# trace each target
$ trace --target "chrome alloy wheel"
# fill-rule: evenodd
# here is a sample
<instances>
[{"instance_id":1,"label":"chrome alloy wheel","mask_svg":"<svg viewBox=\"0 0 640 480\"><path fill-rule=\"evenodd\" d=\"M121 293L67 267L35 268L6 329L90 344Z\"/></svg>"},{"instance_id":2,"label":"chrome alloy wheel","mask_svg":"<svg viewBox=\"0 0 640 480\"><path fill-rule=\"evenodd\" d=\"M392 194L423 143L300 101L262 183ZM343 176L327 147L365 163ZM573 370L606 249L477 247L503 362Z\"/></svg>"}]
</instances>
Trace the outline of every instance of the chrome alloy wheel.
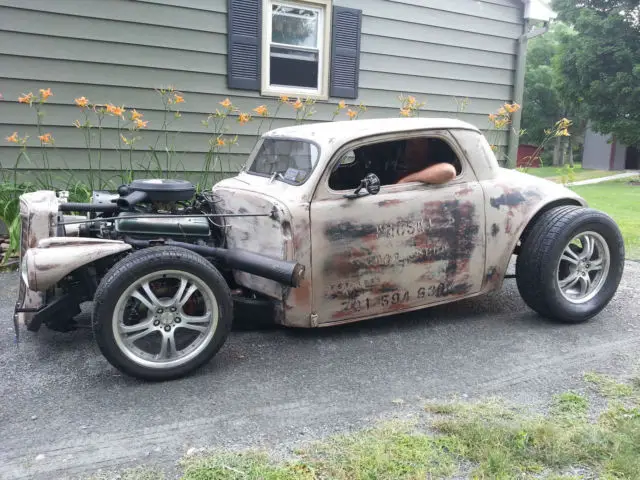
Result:
<instances>
[{"instance_id":1,"label":"chrome alloy wheel","mask_svg":"<svg viewBox=\"0 0 640 480\"><path fill-rule=\"evenodd\" d=\"M163 369L173 368L188 362L202 352L210 343L216 331L219 316L218 303L212 290L196 276L183 271L165 270L147 275L137 280L127 288L117 301L112 320L115 342L119 349L132 361L144 367Z\"/></svg>"},{"instance_id":2,"label":"chrome alloy wheel","mask_svg":"<svg viewBox=\"0 0 640 480\"><path fill-rule=\"evenodd\" d=\"M605 283L610 268L611 258L610 251L606 241L600 234L592 231L577 234L565 248L559 261L557 271L557 283L560 290L565 299L576 304L587 302L596 296L601 290Z\"/></svg>"}]
</instances>

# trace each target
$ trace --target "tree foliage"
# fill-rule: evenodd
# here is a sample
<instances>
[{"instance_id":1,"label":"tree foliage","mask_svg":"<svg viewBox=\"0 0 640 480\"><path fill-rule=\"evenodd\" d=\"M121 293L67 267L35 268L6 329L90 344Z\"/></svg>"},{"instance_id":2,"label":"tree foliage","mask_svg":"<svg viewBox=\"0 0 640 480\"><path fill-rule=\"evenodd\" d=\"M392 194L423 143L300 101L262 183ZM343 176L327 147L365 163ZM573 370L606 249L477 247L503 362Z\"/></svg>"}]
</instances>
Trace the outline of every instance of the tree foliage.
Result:
<instances>
[{"instance_id":1,"label":"tree foliage","mask_svg":"<svg viewBox=\"0 0 640 480\"><path fill-rule=\"evenodd\" d=\"M596 131L605 134L612 134L627 145L640 145L640 26L638 20L640 0L555 0L553 6L562 21L570 22L578 34L569 38L559 58L559 74L562 78L559 93L570 102L583 108Z\"/></svg>"},{"instance_id":2,"label":"tree foliage","mask_svg":"<svg viewBox=\"0 0 640 480\"><path fill-rule=\"evenodd\" d=\"M581 127L579 106L569 101L564 97L563 80L559 67L561 55L568 39L576 34L571 28L561 22L552 26L549 32L530 41L528 46L523 107L523 128L526 132L522 140L534 144L538 144L545 138L545 131L561 118L568 117L574 122L573 134Z\"/></svg>"}]
</instances>

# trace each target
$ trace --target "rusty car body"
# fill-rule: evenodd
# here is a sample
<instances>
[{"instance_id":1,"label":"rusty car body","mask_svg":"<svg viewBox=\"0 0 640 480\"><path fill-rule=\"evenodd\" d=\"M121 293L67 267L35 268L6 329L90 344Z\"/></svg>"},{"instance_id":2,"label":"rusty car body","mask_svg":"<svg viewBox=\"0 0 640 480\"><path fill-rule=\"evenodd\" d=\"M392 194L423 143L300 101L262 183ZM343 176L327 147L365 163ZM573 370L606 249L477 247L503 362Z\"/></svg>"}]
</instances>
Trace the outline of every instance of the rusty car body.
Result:
<instances>
[{"instance_id":1,"label":"rusty car body","mask_svg":"<svg viewBox=\"0 0 640 480\"><path fill-rule=\"evenodd\" d=\"M211 296L208 305L223 305L222 294L231 297L235 316L262 317L284 326L307 328L340 324L429 307L500 290L512 257L518 254L518 286L528 304L544 316L566 321L585 321L600 312L615 294L622 272L625 248L616 225L607 215L588 208L584 199L563 186L513 170L501 169L487 140L475 126L457 120L413 118L321 123L277 129L263 134L239 175L218 182L205 196L190 203L162 200L125 186L116 195L97 191L91 204L73 206L50 191L25 194L20 205L23 224L20 297L16 306L16 322L34 331L43 323L53 329L73 329L70 319L80 301L93 300L127 258L163 248L204 257L222 275L229 290ZM446 184L430 185L416 182L403 184L381 182L379 178L397 166L390 153L379 148L422 136L444 143L456 159L457 177ZM206 358L191 359L187 366L165 368L153 359L167 351L152 353L135 365L137 350L122 357L117 348L135 328L110 310L106 316L94 313L92 326L100 332L103 324L110 324L108 345L98 344L111 363L127 373L143 378L161 379L182 376L208 360L222 344L232 321L218 321L216 328L224 328L217 349ZM163 343L176 347L172 331L182 327L148 305L141 322L155 322ZM331 179L347 171L351 179L337 189ZM528 280L544 285L527 287ZM379 152L370 157L361 152L373 151ZM217 310L217 316L234 314Z\"/></svg>"}]
</instances>

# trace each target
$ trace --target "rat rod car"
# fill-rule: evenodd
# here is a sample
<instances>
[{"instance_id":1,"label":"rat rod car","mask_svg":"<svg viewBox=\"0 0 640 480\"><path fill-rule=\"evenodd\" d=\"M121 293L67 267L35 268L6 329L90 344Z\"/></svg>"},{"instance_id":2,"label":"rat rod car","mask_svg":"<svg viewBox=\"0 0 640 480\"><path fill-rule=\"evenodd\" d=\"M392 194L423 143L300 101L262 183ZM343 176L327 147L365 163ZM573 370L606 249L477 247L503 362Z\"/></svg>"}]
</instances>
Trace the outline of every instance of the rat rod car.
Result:
<instances>
[{"instance_id":1,"label":"rat rod car","mask_svg":"<svg viewBox=\"0 0 640 480\"><path fill-rule=\"evenodd\" d=\"M277 129L263 134L239 175L218 182L211 191L196 193L193 185L183 180L138 180L120 187L117 193L96 191L88 204L69 203L63 192L39 191L21 196L21 240L20 287L14 321L17 335L22 325L34 332L43 324L57 331L73 330L82 303L93 301L91 323L99 348L110 363L125 373L142 379L161 380L182 377L211 359L224 343L234 322L264 320L291 327L327 326L415 310L500 290L513 254L517 256L515 279L523 300L542 316L564 322L584 322L603 310L617 291L624 267L624 244L618 227L608 215L588 208L585 201L567 187L500 167L484 135L476 127L457 120L410 118L321 123ZM455 165L457 176L446 184L397 183L398 172L406 171L405 150L408 140L419 137L429 141L428 157Z\"/></svg>"}]
</instances>

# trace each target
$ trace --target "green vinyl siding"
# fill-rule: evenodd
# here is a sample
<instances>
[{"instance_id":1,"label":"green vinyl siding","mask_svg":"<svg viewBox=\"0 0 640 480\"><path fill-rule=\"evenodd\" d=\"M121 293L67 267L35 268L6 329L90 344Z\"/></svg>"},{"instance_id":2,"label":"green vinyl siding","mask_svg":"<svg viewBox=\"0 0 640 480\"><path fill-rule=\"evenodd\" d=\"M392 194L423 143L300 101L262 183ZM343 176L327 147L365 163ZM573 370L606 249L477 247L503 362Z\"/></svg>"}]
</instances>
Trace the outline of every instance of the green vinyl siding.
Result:
<instances>
[{"instance_id":1,"label":"green vinyl siding","mask_svg":"<svg viewBox=\"0 0 640 480\"><path fill-rule=\"evenodd\" d=\"M262 98L258 92L227 89L227 0L0 0L0 92L5 97L0 103L0 162L4 168L14 163L18 150L3 139L15 131L30 136L30 145L36 145L35 110L17 103L18 95L50 86L54 94L44 107L43 128L55 137L55 147L48 150L52 168L77 171L80 178L88 168L83 133L71 125L83 116L72 100L84 95L92 101L120 105L144 112L149 128L141 133L131 158L136 169L149 162L148 150L160 135L164 112L155 88L176 85L187 101L179 106L182 117L173 123L179 131L172 140L176 152L173 167L190 172L201 172L211 133L200 123L228 96L243 112L265 103L273 113L277 104L273 98ZM487 129L487 115L512 98L517 39L522 30L522 4L515 0L458 0L449 3L438 0L334 0L334 4L363 10L358 101L369 107L361 118L398 116L398 94L413 94L426 103L420 115L432 117L456 117ZM227 174L238 170L255 143L259 126L264 133L271 121L256 120L243 126L229 119L230 135L238 134L238 143L220 166ZM115 120L107 117L103 134L102 169L119 169L124 155L129 162L128 152L119 151ZM314 121L331 121L338 99L316 103ZM282 107L272 128L293 124L295 114L291 107ZM457 102L466 97L470 100L464 112L458 112ZM508 137L501 132L496 143L505 145ZM21 165L24 170L32 170L34 165ZM32 155L37 166L38 153Z\"/></svg>"}]
</instances>

